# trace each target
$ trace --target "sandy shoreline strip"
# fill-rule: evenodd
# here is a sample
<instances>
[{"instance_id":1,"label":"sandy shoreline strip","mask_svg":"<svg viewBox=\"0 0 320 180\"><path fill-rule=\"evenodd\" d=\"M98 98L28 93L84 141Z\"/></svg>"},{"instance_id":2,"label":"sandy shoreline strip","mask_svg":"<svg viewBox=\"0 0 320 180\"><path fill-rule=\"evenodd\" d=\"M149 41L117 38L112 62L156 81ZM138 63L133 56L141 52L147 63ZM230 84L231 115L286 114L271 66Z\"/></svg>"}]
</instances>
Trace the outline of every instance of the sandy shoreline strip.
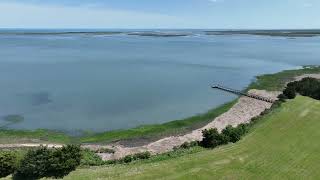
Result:
<instances>
[{"instance_id":1,"label":"sandy shoreline strip","mask_svg":"<svg viewBox=\"0 0 320 180\"><path fill-rule=\"evenodd\" d=\"M92 145L88 145L82 146L91 149L106 148L110 148L115 150L115 154L103 153L98 154L105 160L118 159L130 154L148 151L154 154L158 154L166 152L173 150L174 147L179 146L185 142L198 141L202 139L202 130L212 128L216 128L220 131L228 125L236 126L242 123L249 123L252 118L258 116L265 110L271 107L272 103L267 102L243 96L244 97L240 97L238 101L230 110L216 118L209 124L201 128L195 130L185 135L179 136L170 136L148 144L143 146L133 147L125 147L121 145L115 144L106 146ZM262 90L250 90L249 93L255 94L275 100L280 93L281 92L269 92Z\"/></svg>"}]
</instances>

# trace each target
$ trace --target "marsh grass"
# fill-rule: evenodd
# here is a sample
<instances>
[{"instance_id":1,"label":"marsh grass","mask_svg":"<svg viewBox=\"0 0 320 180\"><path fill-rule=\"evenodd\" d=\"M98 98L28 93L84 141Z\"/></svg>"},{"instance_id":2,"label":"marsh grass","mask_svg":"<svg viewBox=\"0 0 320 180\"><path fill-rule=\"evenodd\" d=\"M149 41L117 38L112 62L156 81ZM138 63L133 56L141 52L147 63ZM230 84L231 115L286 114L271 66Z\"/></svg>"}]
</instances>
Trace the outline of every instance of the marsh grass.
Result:
<instances>
[{"instance_id":1,"label":"marsh grass","mask_svg":"<svg viewBox=\"0 0 320 180\"><path fill-rule=\"evenodd\" d=\"M247 90L251 89L255 89L273 91L278 91L283 90L287 82L294 80L294 76L295 77L305 74L315 74L320 73L320 66L303 66L303 68L302 69L290 70L286 70L278 73L272 74L268 74L257 76L255 81L250 84L247 89Z\"/></svg>"},{"instance_id":2,"label":"marsh grass","mask_svg":"<svg viewBox=\"0 0 320 180\"><path fill-rule=\"evenodd\" d=\"M95 134L90 136L84 137L81 138L81 142L85 143L102 142L107 142L116 141L124 139L145 138L149 138L151 139L156 138L160 138L164 136L173 135L183 134L188 132L194 129L196 129L205 125L211 121L216 117L222 114L230 109L237 101L232 101L221 106L215 109L211 110L206 113L198 115L188 118L181 120L177 120L162 124L150 125L141 126L139 127L126 130L121 130L113 131L102 133Z\"/></svg>"},{"instance_id":3,"label":"marsh grass","mask_svg":"<svg viewBox=\"0 0 320 180\"><path fill-rule=\"evenodd\" d=\"M176 135L186 133L192 130L203 126L211 121L216 117L225 112L229 110L237 101L232 101L207 112L207 113L197 115L181 120L177 120L162 124L148 125L138 127L126 130L120 130L110 131L102 133L87 133L82 136L72 136L62 132L42 129L32 131L24 130L16 130L0 129L0 144L27 142L46 142L66 144L73 143L107 143L115 141L124 140L134 140L139 138L152 140L155 139L170 135Z\"/></svg>"}]
</instances>

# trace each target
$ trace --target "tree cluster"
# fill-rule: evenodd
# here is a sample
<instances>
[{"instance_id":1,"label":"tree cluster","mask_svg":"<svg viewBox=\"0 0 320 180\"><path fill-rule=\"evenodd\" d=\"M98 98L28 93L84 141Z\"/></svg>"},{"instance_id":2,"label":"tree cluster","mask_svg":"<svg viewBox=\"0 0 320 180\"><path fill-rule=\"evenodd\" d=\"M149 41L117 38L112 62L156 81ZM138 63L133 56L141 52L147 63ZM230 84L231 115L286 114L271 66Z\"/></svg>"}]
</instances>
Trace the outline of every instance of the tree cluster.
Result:
<instances>
[{"instance_id":1,"label":"tree cluster","mask_svg":"<svg viewBox=\"0 0 320 180\"><path fill-rule=\"evenodd\" d=\"M11 174L16 170L17 166L17 158L15 154L10 152L4 152L0 153L0 178L5 177Z\"/></svg>"},{"instance_id":2,"label":"tree cluster","mask_svg":"<svg viewBox=\"0 0 320 180\"><path fill-rule=\"evenodd\" d=\"M35 149L30 149L21 161L14 174L14 179L37 179L45 177L61 178L68 174L72 171L76 169L76 167L80 165L81 157L81 150L80 146L72 145L68 145L61 148L54 148L50 149L46 147L42 147Z\"/></svg>"},{"instance_id":3,"label":"tree cluster","mask_svg":"<svg viewBox=\"0 0 320 180\"><path fill-rule=\"evenodd\" d=\"M243 135L247 133L248 129L247 124L241 124L236 127L233 127L230 125L223 129L221 133L220 134L216 128L207 130L208 129L203 130L203 139L200 143L201 146L207 148L214 148L220 145L226 144L230 142L234 143L240 140Z\"/></svg>"},{"instance_id":4,"label":"tree cluster","mask_svg":"<svg viewBox=\"0 0 320 180\"><path fill-rule=\"evenodd\" d=\"M279 96L279 98L284 99L294 99L296 95L296 93L298 93L304 96L307 96L315 99L320 100L320 81L314 78L307 77L302 79L303 80L291 82L287 84L287 86L283 92L283 94Z\"/></svg>"}]
</instances>

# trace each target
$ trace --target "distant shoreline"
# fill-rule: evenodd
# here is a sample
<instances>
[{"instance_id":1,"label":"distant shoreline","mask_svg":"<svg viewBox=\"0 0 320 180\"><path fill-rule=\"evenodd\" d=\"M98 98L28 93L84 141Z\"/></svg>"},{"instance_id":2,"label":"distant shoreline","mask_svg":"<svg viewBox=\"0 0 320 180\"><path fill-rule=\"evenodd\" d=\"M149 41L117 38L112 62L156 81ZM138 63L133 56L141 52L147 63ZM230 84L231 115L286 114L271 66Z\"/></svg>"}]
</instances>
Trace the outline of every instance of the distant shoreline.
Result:
<instances>
[{"instance_id":1,"label":"distant shoreline","mask_svg":"<svg viewBox=\"0 0 320 180\"><path fill-rule=\"evenodd\" d=\"M72 30L46 29L44 30L38 29L0 29L0 35L33 35L38 36L47 35L122 35L152 37L182 37L186 36L195 35L191 32L196 32L201 34L210 36L215 35L219 36L220 35L254 35L263 36L286 37L292 38L303 37L311 37L320 36L320 30L316 29L287 30L225 30L193 29L195 30L189 29L175 29L177 30L166 29L156 30L158 29L150 30L110 30L101 30L97 29L87 30L80 30L82 29L76 30L77 29Z\"/></svg>"},{"instance_id":2,"label":"distant shoreline","mask_svg":"<svg viewBox=\"0 0 320 180\"><path fill-rule=\"evenodd\" d=\"M320 36L320 30L230 30L226 31L206 31L206 35L251 35L266 36L285 37L289 37L293 38L298 37L311 37Z\"/></svg>"}]
</instances>

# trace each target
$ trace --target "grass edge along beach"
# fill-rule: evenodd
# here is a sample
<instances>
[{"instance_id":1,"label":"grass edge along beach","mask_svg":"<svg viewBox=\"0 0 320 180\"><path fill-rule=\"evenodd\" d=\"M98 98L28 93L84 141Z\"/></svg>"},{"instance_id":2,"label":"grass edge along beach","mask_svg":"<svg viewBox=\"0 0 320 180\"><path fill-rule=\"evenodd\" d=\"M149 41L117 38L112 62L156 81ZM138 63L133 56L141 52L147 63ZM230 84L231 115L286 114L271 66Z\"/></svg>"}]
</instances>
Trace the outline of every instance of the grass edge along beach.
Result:
<instances>
[{"instance_id":1,"label":"grass edge along beach","mask_svg":"<svg viewBox=\"0 0 320 180\"><path fill-rule=\"evenodd\" d=\"M138 161L126 165L121 164L97 167L85 168L80 168L64 178L67 179L209 179L213 178L220 179L289 179L315 179L320 176L318 169L320 160L318 155L320 146L318 142L320 135L319 131L320 125L320 120L314 117L320 116L317 111L320 107L320 102L308 97L298 96L294 99L288 101L261 118L250 130L250 131L243 139L236 143L232 143L212 150L200 149L197 147L189 149L190 153L186 153L182 156L175 157L174 155L166 159L161 159L161 155L148 160Z\"/></svg>"}]
</instances>

